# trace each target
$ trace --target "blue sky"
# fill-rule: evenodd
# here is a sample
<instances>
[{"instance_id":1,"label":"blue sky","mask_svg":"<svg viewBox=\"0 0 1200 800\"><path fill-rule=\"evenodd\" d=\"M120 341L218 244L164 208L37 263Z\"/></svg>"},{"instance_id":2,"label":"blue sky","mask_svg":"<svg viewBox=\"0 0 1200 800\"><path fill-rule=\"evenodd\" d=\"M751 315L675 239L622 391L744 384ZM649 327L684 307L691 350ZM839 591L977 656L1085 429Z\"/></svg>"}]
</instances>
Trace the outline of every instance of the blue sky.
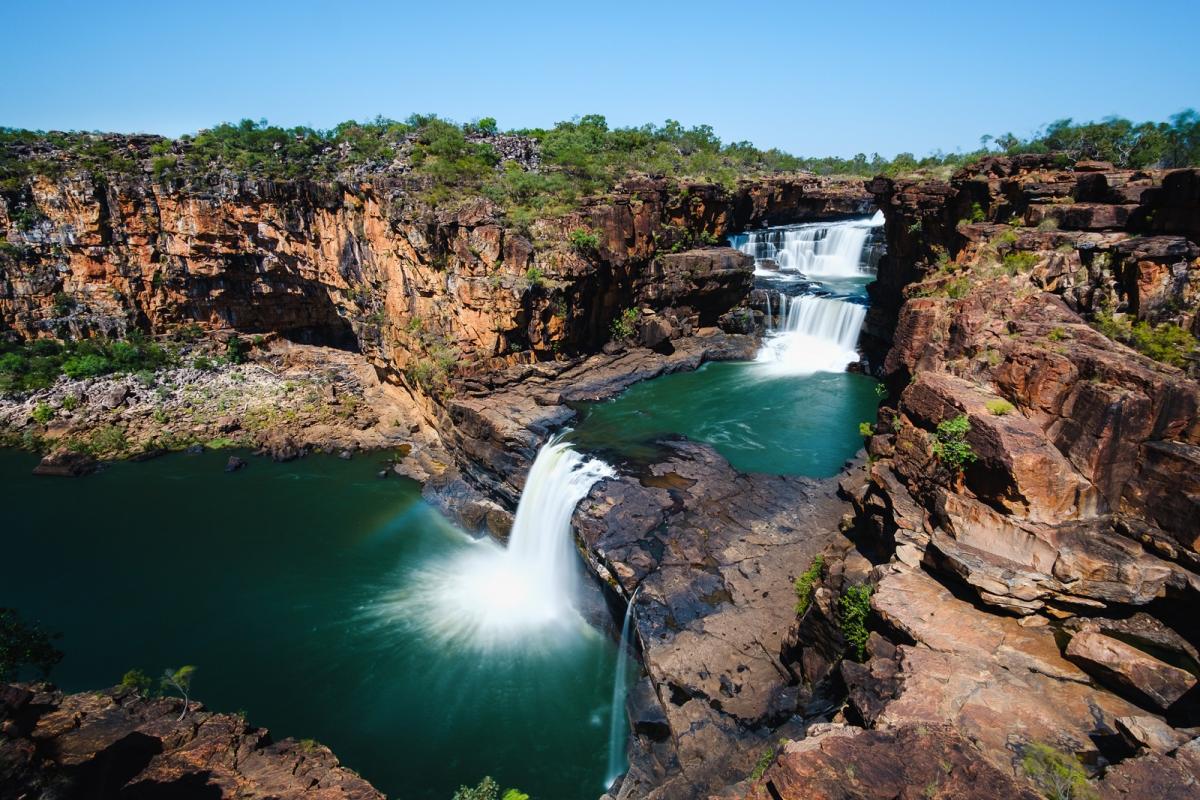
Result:
<instances>
[{"instance_id":1,"label":"blue sky","mask_svg":"<svg viewBox=\"0 0 1200 800\"><path fill-rule=\"evenodd\" d=\"M344 119L432 112L460 121L494 115L503 128L547 125L585 113L604 113L613 126L674 118L688 125L708 122L725 141L744 139L804 155L972 150L982 133L1028 133L1056 118L1094 119L1117 113L1137 120L1163 118L1187 107L1200 107L1200 59L1194 43L1200 12L1197 0L967 3L961 2L625 2L384 2L293 0L178 2L15 2L4 11L5 45L0 52L0 124L17 127L141 131L174 135L245 117L325 128Z\"/></svg>"}]
</instances>

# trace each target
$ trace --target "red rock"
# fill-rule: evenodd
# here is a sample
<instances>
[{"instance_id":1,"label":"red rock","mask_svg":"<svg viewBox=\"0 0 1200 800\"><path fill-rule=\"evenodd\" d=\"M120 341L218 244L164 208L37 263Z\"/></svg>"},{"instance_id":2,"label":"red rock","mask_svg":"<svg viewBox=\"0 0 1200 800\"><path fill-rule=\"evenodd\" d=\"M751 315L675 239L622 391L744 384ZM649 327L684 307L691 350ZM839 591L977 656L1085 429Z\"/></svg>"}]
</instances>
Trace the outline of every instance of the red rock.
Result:
<instances>
[{"instance_id":1,"label":"red rock","mask_svg":"<svg viewBox=\"0 0 1200 800\"><path fill-rule=\"evenodd\" d=\"M1191 673L1165 663L1121 641L1100 633L1084 632L1073 637L1067 646L1066 655L1103 682L1126 694L1149 702L1161 710L1168 709L1194 686L1198 680Z\"/></svg>"}]
</instances>

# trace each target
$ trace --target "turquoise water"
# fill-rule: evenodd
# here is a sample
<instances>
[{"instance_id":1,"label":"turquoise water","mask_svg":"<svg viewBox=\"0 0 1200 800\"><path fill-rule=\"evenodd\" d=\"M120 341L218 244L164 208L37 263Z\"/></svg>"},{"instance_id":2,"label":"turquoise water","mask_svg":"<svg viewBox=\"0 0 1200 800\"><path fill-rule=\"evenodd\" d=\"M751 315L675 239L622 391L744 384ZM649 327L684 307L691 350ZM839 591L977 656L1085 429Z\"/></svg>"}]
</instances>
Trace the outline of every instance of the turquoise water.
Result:
<instances>
[{"instance_id":1,"label":"turquoise water","mask_svg":"<svg viewBox=\"0 0 1200 800\"><path fill-rule=\"evenodd\" d=\"M676 435L712 445L740 471L825 477L835 475L863 444L857 428L861 421L874 419L878 401L874 379L860 374L824 372L800 376L773 376L765 374L763 365L752 362L710 363L693 372L679 373L635 385L615 399L581 406L581 417L570 437L582 448L595 450L615 460L650 461L662 455L655 442Z\"/></svg>"},{"instance_id":2,"label":"turquoise water","mask_svg":"<svg viewBox=\"0 0 1200 800\"><path fill-rule=\"evenodd\" d=\"M52 678L69 692L113 685L134 666L156 676L167 666L197 665L193 692L213 710L246 712L250 721L283 736L317 739L391 797L447 800L459 784L474 784L487 773L542 800L597 798L607 769L608 720L616 649L611 639L583 623L550 641L531 636L484 652L439 637L407 593L421 576L455 568L456 558L492 544L470 540L422 502L415 482L376 479L377 464L369 457L346 461L320 455L283 465L252 457L246 470L228 475L222 470L227 454L175 455L147 462L117 464L81 480L30 476L35 457L0 450L0 476L8 501L0 505L0 604L63 634L59 647L67 654Z\"/></svg>"}]
</instances>

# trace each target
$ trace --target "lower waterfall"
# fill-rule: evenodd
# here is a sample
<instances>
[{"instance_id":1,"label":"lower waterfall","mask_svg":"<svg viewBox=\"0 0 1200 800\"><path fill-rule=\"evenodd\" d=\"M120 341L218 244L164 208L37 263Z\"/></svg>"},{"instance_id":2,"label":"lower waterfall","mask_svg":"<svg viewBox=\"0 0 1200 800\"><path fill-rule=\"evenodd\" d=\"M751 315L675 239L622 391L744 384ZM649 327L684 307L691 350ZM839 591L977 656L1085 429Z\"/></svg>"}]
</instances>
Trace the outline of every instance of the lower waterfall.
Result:
<instances>
[{"instance_id":1,"label":"lower waterfall","mask_svg":"<svg viewBox=\"0 0 1200 800\"><path fill-rule=\"evenodd\" d=\"M756 358L762 369L773 375L800 375L828 371L841 371L859 358L856 348L860 330L866 315L866 306L846 300L810 295L791 297L780 295L779 325L768 315L768 334Z\"/></svg>"},{"instance_id":2,"label":"lower waterfall","mask_svg":"<svg viewBox=\"0 0 1200 800\"><path fill-rule=\"evenodd\" d=\"M474 541L472 546L447 561L426 568L414 576L396 601L410 608L394 609L398 613L412 613L427 633L443 640L485 649L508 642L530 643L521 637L545 628L585 625L574 607L581 573L572 535L571 518L575 508L596 481L615 474L605 462L582 456L557 435L540 448L525 482L507 548L486 537Z\"/></svg>"}]
</instances>

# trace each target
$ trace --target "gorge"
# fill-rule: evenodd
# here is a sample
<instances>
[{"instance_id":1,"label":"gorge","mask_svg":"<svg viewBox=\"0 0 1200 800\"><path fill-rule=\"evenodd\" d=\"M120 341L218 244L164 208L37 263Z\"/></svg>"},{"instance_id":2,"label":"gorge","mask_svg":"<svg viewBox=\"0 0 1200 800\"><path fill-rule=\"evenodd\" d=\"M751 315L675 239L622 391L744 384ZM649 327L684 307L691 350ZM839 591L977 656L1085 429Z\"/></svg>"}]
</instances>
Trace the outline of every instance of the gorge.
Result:
<instances>
[{"instance_id":1,"label":"gorge","mask_svg":"<svg viewBox=\"0 0 1200 800\"><path fill-rule=\"evenodd\" d=\"M488 773L539 798L1038 797L1038 759L1065 759L1098 796L1192 797L1200 777L1195 524L1200 521L1200 390L1192 338L1199 333L1200 173L1119 168L1054 155L991 157L962 168L948 179L745 177L732 185L637 175L573 209L519 225L496 202L480 195L461 204L425 204L411 174L364 170L355 181L321 184L212 175L202 187L179 175L36 174L2 195L3 330L31 342L141 332L152 340L178 343L179 362L151 373L65 376L0 400L7 443L47 450L42 473L100 472L72 483L29 474L38 459L4 451L4 480L31 503L4 509L3 598L66 636L57 681L67 692L116 683L127 668L198 663L197 694L223 712L244 707L253 723L325 744L378 789L401 797L443 797ZM319 744L260 743L270 770L231 755L250 725L222 714L202 725L226 726L202 757L159 719L181 705L128 691L67 695L31 683L3 689L0 751L10 784L80 786L106 768L112 796L161 796L186 786L253 787L299 797L306 790L269 783L300 763L330 797L370 797ZM528 169L531 144L492 137L504 160ZM152 146L135 137L116 140L148 165ZM112 593L81 592L100 571ZM53 588L28 566L53 563ZM155 526L128 506L150 502Z\"/></svg>"}]
</instances>

